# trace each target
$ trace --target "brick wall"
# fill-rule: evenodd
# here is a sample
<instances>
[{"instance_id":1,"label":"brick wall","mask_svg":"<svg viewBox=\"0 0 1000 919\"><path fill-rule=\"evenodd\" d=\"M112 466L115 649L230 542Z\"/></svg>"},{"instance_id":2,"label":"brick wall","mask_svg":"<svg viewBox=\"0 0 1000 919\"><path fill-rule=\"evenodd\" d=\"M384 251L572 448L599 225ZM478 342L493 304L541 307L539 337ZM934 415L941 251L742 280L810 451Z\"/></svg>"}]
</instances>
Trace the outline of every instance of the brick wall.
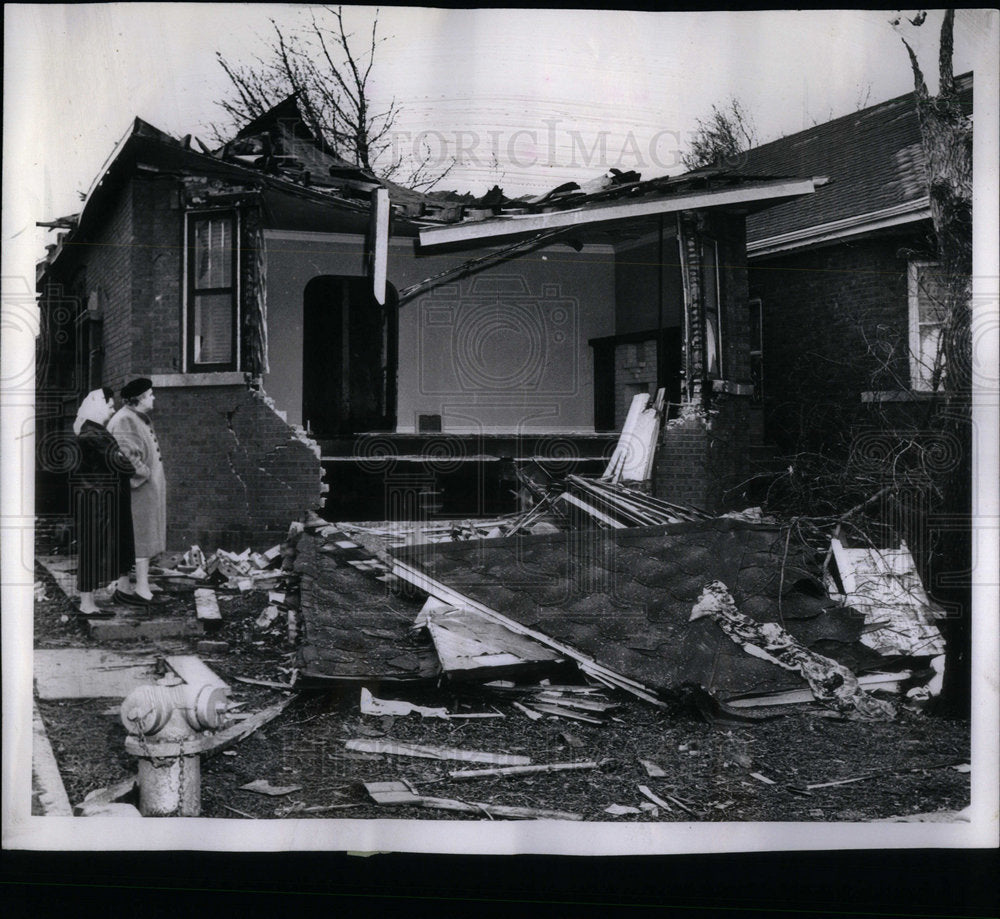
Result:
<instances>
[{"instance_id":1,"label":"brick wall","mask_svg":"<svg viewBox=\"0 0 1000 919\"><path fill-rule=\"evenodd\" d=\"M695 505L711 512L717 512L746 506L745 491L741 486L747 479L748 424L751 407L746 397L718 394L714 398L711 412L690 411L681 417L667 422L662 429L654 469L654 492L656 496L678 503Z\"/></svg>"},{"instance_id":2,"label":"brick wall","mask_svg":"<svg viewBox=\"0 0 1000 919\"><path fill-rule=\"evenodd\" d=\"M147 373L167 373L180 371L183 345L181 328L183 268L183 212L180 206L177 180L171 177L140 177L133 181L135 237L143 243L135 251L132 276L133 334L132 351L134 364Z\"/></svg>"},{"instance_id":3,"label":"brick wall","mask_svg":"<svg viewBox=\"0 0 1000 919\"><path fill-rule=\"evenodd\" d=\"M710 384L702 402L688 407L680 417L663 425L654 471L654 490L656 495L679 503L690 503L710 511L718 511L743 505L740 486L747 476L747 458L752 436L750 397L711 392ZM706 213L686 220L688 233L703 234L717 242L720 288L723 378L732 383L748 383L750 377L748 296L744 228L742 219ZM688 246L688 264L692 276L689 288L693 308L701 294L699 257L697 245ZM689 322L699 332L694 338L694 347L701 344L700 322Z\"/></svg>"},{"instance_id":4,"label":"brick wall","mask_svg":"<svg viewBox=\"0 0 1000 919\"><path fill-rule=\"evenodd\" d=\"M303 519L307 511L320 507L321 468L318 455L309 445L295 438L292 429L275 414L261 396L241 386L158 388L154 422L161 446L168 487L168 547L180 549L196 542L205 549L223 548L238 551L249 545L258 548L269 546L287 532L290 521Z\"/></svg>"},{"instance_id":5,"label":"brick wall","mask_svg":"<svg viewBox=\"0 0 1000 919\"><path fill-rule=\"evenodd\" d=\"M834 431L848 429L862 411L861 392L902 389L909 387L906 268L908 253L923 243L918 237L887 236L754 262L750 270L751 293L762 299L764 383L767 436L786 449L823 447Z\"/></svg>"},{"instance_id":6,"label":"brick wall","mask_svg":"<svg viewBox=\"0 0 1000 919\"><path fill-rule=\"evenodd\" d=\"M133 222L133 206L132 185L124 187L109 212L109 216L93 239L93 244L81 245L77 257L86 267L88 292L96 292L103 311L103 365L104 383L111 386L116 390L133 375L131 317L132 303L131 278L135 256L138 251Z\"/></svg>"}]
</instances>

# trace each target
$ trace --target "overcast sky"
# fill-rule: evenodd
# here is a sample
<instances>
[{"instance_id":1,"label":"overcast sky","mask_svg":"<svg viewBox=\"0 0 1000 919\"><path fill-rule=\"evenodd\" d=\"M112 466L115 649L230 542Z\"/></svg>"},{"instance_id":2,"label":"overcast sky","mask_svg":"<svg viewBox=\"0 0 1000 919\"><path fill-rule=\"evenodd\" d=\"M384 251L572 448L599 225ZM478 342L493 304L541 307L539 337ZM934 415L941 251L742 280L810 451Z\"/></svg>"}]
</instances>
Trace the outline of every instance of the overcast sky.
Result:
<instances>
[{"instance_id":1,"label":"overcast sky","mask_svg":"<svg viewBox=\"0 0 1000 919\"><path fill-rule=\"evenodd\" d=\"M646 178L679 171L679 158L697 122L716 104L735 94L752 113L762 142L912 90L908 59L886 11L675 13L591 11L459 10L392 8L380 11L379 33L387 39L378 49L371 94L382 103L395 96L400 108L395 142L402 153L423 148L418 135L442 161L458 154L461 162L439 187L482 193L496 181L511 195L545 190L567 180L593 177L613 166L640 171ZM6 6L5 122L22 127L31 162L20 162L39 219L70 213L136 115L177 137L190 132L211 141L211 125L223 116L215 102L227 92L227 81L214 56L217 50L232 62L247 62L265 51L272 16L287 30L304 23L309 6L262 4L15 4ZM988 40L989 13L965 9L957 14L955 72L971 69L978 49ZM932 13L922 29L911 31L930 78L935 76L940 13ZM348 28L365 38L376 10L372 7L345 8Z\"/></svg>"}]
</instances>

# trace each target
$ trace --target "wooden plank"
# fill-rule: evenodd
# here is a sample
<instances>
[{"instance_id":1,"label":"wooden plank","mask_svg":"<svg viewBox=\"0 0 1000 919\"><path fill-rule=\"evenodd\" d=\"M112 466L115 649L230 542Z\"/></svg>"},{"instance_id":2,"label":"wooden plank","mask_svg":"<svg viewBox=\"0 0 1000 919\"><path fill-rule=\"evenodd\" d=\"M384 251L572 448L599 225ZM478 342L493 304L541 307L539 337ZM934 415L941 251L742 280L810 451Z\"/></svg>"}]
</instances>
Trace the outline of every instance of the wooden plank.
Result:
<instances>
[{"instance_id":1,"label":"wooden plank","mask_svg":"<svg viewBox=\"0 0 1000 919\"><path fill-rule=\"evenodd\" d=\"M194 686L202 686L206 685L220 689L228 696L231 692L231 687L216 674L195 655L178 655L165 658L168 666L187 684Z\"/></svg>"},{"instance_id":2,"label":"wooden plank","mask_svg":"<svg viewBox=\"0 0 1000 919\"><path fill-rule=\"evenodd\" d=\"M618 707L615 703L569 698L558 693L548 692L541 692L536 697L536 701L553 704L565 707L600 713L612 710Z\"/></svg>"},{"instance_id":3,"label":"wooden plank","mask_svg":"<svg viewBox=\"0 0 1000 919\"><path fill-rule=\"evenodd\" d=\"M554 662L560 659L555 651L537 642L509 630L474 610L445 607L430 610L427 615L427 627L443 670L447 674L468 677L480 675L489 678L491 669L525 667L544 662Z\"/></svg>"},{"instance_id":4,"label":"wooden plank","mask_svg":"<svg viewBox=\"0 0 1000 919\"><path fill-rule=\"evenodd\" d=\"M520 765L528 765L532 762L528 757L511 754L499 754L482 751L474 751L445 747L412 744L376 739L353 739L346 741L345 746L348 750L366 753L381 753L392 755L443 760L453 760L513 766Z\"/></svg>"},{"instance_id":5,"label":"wooden plank","mask_svg":"<svg viewBox=\"0 0 1000 919\"><path fill-rule=\"evenodd\" d=\"M449 778L456 780L463 780L487 777L497 777L540 774L569 771L586 770L598 768L598 763L594 761L531 765L525 766L503 767L492 769L466 770L449 771Z\"/></svg>"},{"instance_id":6,"label":"wooden plank","mask_svg":"<svg viewBox=\"0 0 1000 919\"><path fill-rule=\"evenodd\" d=\"M644 785L639 785L638 790L646 797L655 804L663 808L668 811L672 810L669 804L650 790L648 786Z\"/></svg>"},{"instance_id":7,"label":"wooden plank","mask_svg":"<svg viewBox=\"0 0 1000 919\"><path fill-rule=\"evenodd\" d=\"M659 707L666 707L666 703L657 698L653 690L600 664L591 657L574 648L526 626L460 593L401 560L394 560L393 574L452 605L474 609L516 633L530 637L576 661L584 672L595 679L613 688L621 688Z\"/></svg>"},{"instance_id":8,"label":"wooden plank","mask_svg":"<svg viewBox=\"0 0 1000 919\"><path fill-rule=\"evenodd\" d=\"M511 704L528 717L530 720L535 721L542 719L544 716L540 713L529 708L516 701Z\"/></svg>"},{"instance_id":9,"label":"wooden plank","mask_svg":"<svg viewBox=\"0 0 1000 919\"><path fill-rule=\"evenodd\" d=\"M288 684L274 681L261 680L250 678L238 677L234 677L234 680L241 683L260 686L282 690L289 691L294 687L289 682Z\"/></svg>"},{"instance_id":10,"label":"wooden plank","mask_svg":"<svg viewBox=\"0 0 1000 919\"><path fill-rule=\"evenodd\" d=\"M656 441L659 433L660 423L659 416L655 409L647 408L639 414L627 444L625 460L618 480L626 482L633 481L644 481L648 479L655 453Z\"/></svg>"},{"instance_id":11,"label":"wooden plank","mask_svg":"<svg viewBox=\"0 0 1000 919\"><path fill-rule=\"evenodd\" d=\"M604 720L584 714L581 712L548 703L536 702L530 703L534 709L541 712L554 715L572 720L576 720L594 724L604 724Z\"/></svg>"},{"instance_id":12,"label":"wooden plank","mask_svg":"<svg viewBox=\"0 0 1000 919\"><path fill-rule=\"evenodd\" d=\"M508 817L516 819L536 819L583 820L581 815L567 812L535 808L464 802L453 799L426 796L418 794L402 782L369 782L363 784L371 798L381 805L406 805L477 814L492 817Z\"/></svg>"},{"instance_id":13,"label":"wooden plank","mask_svg":"<svg viewBox=\"0 0 1000 919\"><path fill-rule=\"evenodd\" d=\"M278 703L255 714L239 723L223 729L216 733L201 749L201 756L210 756L221 752L238 743L266 724L278 717L298 696L292 695Z\"/></svg>"},{"instance_id":14,"label":"wooden plank","mask_svg":"<svg viewBox=\"0 0 1000 919\"><path fill-rule=\"evenodd\" d=\"M194 590L194 596L196 607L196 612L198 620L211 620L216 621L222 618L215 591L207 588L202 588Z\"/></svg>"},{"instance_id":15,"label":"wooden plank","mask_svg":"<svg viewBox=\"0 0 1000 919\"><path fill-rule=\"evenodd\" d=\"M562 493L559 497L560 500L573 505L584 511L587 514L597 520L615 528L626 528L626 525L612 517L604 513L592 505L585 502L568 491Z\"/></svg>"},{"instance_id":16,"label":"wooden plank","mask_svg":"<svg viewBox=\"0 0 1000 919\"><path fill-rule=\"evenodd\" d=\"M810 689L799 689L782 691L763 695L749 696L725 700L727 706L735 708L744 708L763 707L816 702L816 697ZM900 683L912 676L912 672L907 671L895 674L867 674L858 676L858 682L865 687L892 692L898 691Z\"/></svg>"},{"instance_id":17,"label":"wooden plank","mask_svg":"<svg viewBox=\"0 0 1000 919\"><path fill-rule=\"evenodd\" d=\"M603 478L615 481L619 479L628 460L629 447L628 446L639 418L649 402L649 394L637 393L632 399L618 442L606 469Z\"/></svg>"}]
</instances>

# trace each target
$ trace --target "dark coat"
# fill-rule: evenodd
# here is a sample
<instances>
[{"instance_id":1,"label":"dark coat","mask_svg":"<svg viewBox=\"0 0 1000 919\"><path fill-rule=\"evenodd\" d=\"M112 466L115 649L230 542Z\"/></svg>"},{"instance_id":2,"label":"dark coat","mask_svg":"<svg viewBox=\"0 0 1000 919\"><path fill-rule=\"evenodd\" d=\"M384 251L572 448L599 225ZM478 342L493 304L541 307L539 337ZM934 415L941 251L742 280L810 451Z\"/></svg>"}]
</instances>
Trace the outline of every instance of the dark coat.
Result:
<instances>
[{"instance_id":1,"label":"dark coat","mask_svg":"<svg viewBox=\"0 0 1000 919\"><path fill-rule=\"evenodd\" d=\"M135 560L131 503L130 478L136 470L122 452L115 437L103 427L91 421L85 421L78 436L81 456L78 470L71 478L71 483L79 558L77 583L80 592L91 592L128 573Z\"/></svg>"}]
</instances>

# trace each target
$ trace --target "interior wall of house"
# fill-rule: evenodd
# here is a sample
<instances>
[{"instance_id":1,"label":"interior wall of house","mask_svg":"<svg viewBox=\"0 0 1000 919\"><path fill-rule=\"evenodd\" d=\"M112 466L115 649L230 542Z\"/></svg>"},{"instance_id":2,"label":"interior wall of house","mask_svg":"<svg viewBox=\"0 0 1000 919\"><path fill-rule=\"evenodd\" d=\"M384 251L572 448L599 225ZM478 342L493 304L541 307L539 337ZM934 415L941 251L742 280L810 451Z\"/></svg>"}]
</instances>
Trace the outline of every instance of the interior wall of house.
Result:
<instances>
[{"instance_id":1,"label":"interior wall of house","mask_svg":"<svg viewBox=\"0 0 1000 919\"><path fill-rule=\"evenodd\" d=\"M403 305L398 313L397 432L411 433L439 422L441 431L457 433L516 432L523 429L562 432L593 430L593 365L588 339L613 332L615 295L614 256L610 247L588 247L579 253L562 244L523 255L457 281L446 283ZM367 273L363 238L270 231L266 234L269 373L264 375L264 389L292 424L302 424L303 296L309 281L322 276L358 277ZM484 253L467 252L418 257L413 240L396 238L390 247L388 281L399 291Z\"/></svg>"},{"instance_id":2,"label":"interior wall of house","mask_svg":"<svg viewBox=\"0 0 1000 919\"><path fill-rule=\"evenodd\" d=\"M615 289L616 307L615 334L624 334L654 329L679 326L682 322L683 292L676 235L671 228L669 233L665 232L661 250L659 242L655 237L647 239L638 244L616 249ZM658 275L658 265L661 265L662 279ZM660 293L662 289L662 314L660 308Z\"/></svg>"},{"instance_id":3,"label":"interior wall of house","mask_svg":"<svg viewBox=\"0 0 1000 919\"><path fill-rule=\"evenodd\" d=\"M525 431L591 432L594 424L594 369L589 339L613 333L614 322L614 254L609 246L588 246L578 253L564 245L555 245L516 257L463 279L449 282L405 304L400 308L397 431L405 433L436 427L451 433L501 433ZM459 258L453 255L390 262L390 276L399 289L475 256L467 251Z\"/></svg>"},{"instance_id":4,"label":"interior wall of house","mask_svg":"<svg viewBox=\"0 0 1000 919\"><path fill-rule=\"evenodd\" d=\"M304 311L304 297L307 285L317 277L360 277L367 273L363 238L293 231L265 231L266 257L267 325L269 372L263 375L264 390L274 401L279 411L285 413L290 424L301 425L303 397Z\"/></svg>"}]
</instances>

